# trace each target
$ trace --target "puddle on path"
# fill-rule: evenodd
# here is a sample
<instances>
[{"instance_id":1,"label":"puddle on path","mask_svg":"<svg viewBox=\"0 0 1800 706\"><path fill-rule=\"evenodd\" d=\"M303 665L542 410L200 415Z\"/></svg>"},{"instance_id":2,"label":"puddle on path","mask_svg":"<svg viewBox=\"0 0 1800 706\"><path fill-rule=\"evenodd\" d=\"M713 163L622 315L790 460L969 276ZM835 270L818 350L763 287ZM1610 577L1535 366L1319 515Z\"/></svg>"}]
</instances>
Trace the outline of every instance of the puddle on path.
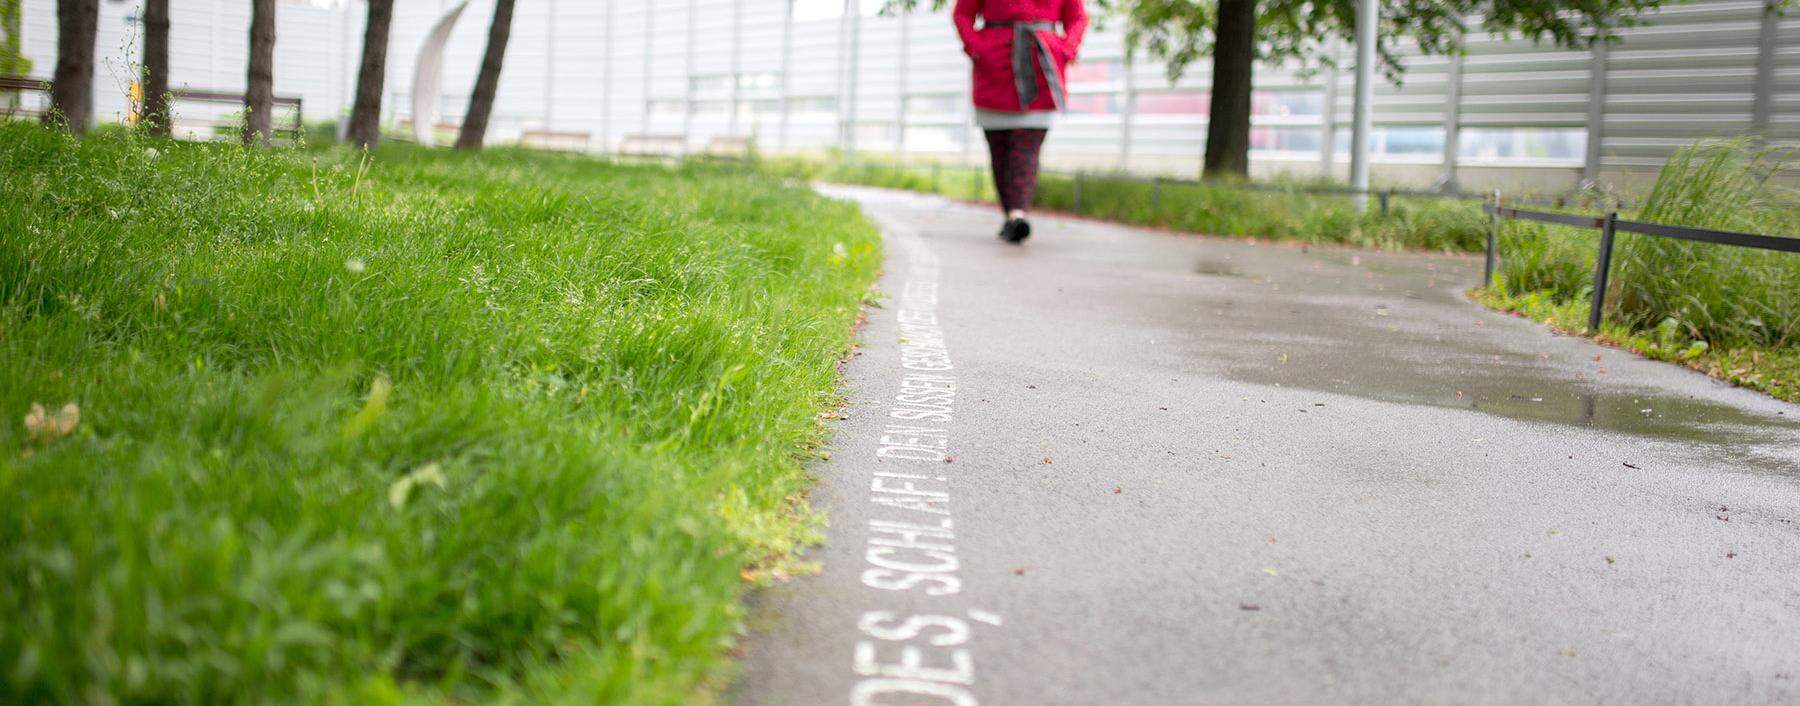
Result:
<instances>
[{"instance_id":1,"label":"puddle on path","mask_svg":"<svg viewBox=\"0 0 1800 706\"><path fill-rule=\"evenodd\" d=\"M1251 383L1319 391L1403 404L1466 409L1506 418L1627 434L1648 439L1694 445L1697 453L1763 472L1800 477L1800 407L1783 415L1688 396L1656 387L1660 375L1602 373L1605 363L1573 359L1566 347L1545 337L1540 350L1519 350L1533 341L1500 327L1443 281L1467 277L1468 263L1453 261L1427 271L1429 259L1314 252L1312 258L1345 259L1315 269L1308 260L1277 256L1201 259L1194 271L1202 275L1230 275L1260 281L1268 271L1286 287L1206 286L1161 301L1168 307L1157 313L1189 343L1183 355L1229 378ZM1606 362L1615 364L1631 354L1608 350ZM1373 279L1358 276L1374 270Z\"/></svg>"},{"instance_id":2,"label":"puddle on path","mask_svg":"<svg viewBox=\"0 0 1800 706\"><path fill-rule=\"evenodd\" d=\"M1245 276L1236 266L1223 260L1208 259L1199 261L1194 267L1194 273L1202 275L1232 277L1241 277Z\"/></svg>"}]
</instances>

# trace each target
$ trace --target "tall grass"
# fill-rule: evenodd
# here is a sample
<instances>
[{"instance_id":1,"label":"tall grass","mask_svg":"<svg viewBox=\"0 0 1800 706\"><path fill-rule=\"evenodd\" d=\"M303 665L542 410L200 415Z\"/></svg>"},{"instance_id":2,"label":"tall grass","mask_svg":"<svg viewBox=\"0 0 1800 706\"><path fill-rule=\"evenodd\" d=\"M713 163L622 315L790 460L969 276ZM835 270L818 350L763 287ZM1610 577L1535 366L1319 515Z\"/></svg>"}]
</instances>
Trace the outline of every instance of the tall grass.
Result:
<instances>
[{"instance_id":1,"label":"tall grass","mask_svg":"<svg viewBox=\"0 0 1800 706\"><path fill-rule=\"evenodd\" d=\"M1790 399L1800 399L1800 295L1800 255L1621 233L1618 237L1607 315L1621 340L1649 354L1686 360L1721 376ZM1699 143L1679 151L1664 167L1639 211L1621 215L1633 220L1773 235L1800 235L1800 194L1779 184L1774 177L1789 166L1791 154L1743 140ZM1502 307L1530 311L1551 319L1564 309L1587 308L1597 252L1597 235L1593 230L1508 221L1500 239L1501 270L1489 298Z\"/></svg>"},{"instance_id":2,"label":"tall grass","mask_svg":"<svg viewBox=\"0 0 1800 706\"><path fill-rule=\"evenodd\" d=\"M1713 343L1742 342L1778 348L1800 345L1800 255L1656 238L1627 236L1620 251L1615 315L1634 328L1655 327L1668 321L1695 339ZM1637 218L1651 222L1754 233L1800 236L1800 193L1778 185L1772 178L1787 166L1791 153L1742 141L1701 144L1678 152L1665 166Z\"/></svg>"},{"instance_id":3,"label":"tall grass","mask_svg":"<svg viewBox=\"0 0 1800 706\"><path fill-rule=\"evenodd\" d=\"M879 257L874 233L851 208L766 180L707 171L609 166L583 159L504 150L475 156L394 146L365 159L349 150L254 152L231 146L151 143L121 132L80 140L15 122L0 131L0 366L0 536L0 703L689 703L726 662L722 654L738 629L745 567L778 560L811 531L800 504L803 454L818 440L817 411L834 396L835 366ZM18 422L38 402L54 414L68 401L80 413L71 431Z\"/></svg>"}]
</instances>

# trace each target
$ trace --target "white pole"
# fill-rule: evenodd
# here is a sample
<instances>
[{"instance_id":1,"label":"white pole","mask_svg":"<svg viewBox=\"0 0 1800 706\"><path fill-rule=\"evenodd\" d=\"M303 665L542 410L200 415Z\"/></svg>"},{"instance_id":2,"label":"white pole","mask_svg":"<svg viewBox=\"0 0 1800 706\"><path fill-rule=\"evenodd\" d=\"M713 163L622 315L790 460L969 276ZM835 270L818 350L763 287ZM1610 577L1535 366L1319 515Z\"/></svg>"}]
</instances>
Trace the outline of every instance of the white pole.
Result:
<instances>
[{"instance_id":1,"label":"white pole","mask_svg":"<svg viewBox=\"0 0 1800 706\"><path fill-rule=\"evenodd\" d=\"M1365 195L1356 197L1355 204L1360 213L1368 208L1366 194L1369 189L1369 142L1372 129L1372 108L1377 25L1379 20L1379 0L1360 0L1355 31L1357 46L1354 117L1351 139L1351 187Z\"/></svg>"}]
</instances>

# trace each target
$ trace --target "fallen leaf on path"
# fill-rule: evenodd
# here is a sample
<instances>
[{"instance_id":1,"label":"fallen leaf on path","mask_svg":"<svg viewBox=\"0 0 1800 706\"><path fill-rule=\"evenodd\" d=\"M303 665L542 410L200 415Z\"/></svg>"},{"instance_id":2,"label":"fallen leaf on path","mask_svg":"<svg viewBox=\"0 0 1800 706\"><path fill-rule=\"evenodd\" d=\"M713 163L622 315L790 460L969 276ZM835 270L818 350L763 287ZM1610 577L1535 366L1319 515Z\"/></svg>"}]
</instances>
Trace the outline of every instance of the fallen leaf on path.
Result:
<instances>
[{"instance_id":1,"label":"fallen leaf on path","mask_svg":"<svg viewBox=\"0 0 1800 706\"><path fill-rule=\"evenodd\" d=\"M1636 470L1640 469L1640 467L1629 463L1623 463L1624 467Z\"/></svg>"},{"instance_id":2,"label":"fallen leaf on path","mask_svg":"<svg viewBox=\"0 0 1800 706\"><path fill-rule=\"evenodd\" d=\"M1052 464L1052 459L1049 457L1043 457L1039 463L1046 465Z\"/></svg>"},{"instance_id":3,"label":"fallen leaf on path","mask_svg":"<svg viewBox=\"0 0 1800 706\"><path fill-rule=\"evenodd\" d=\"M1115 494L1121 494L1122 492L1122 487L1117 487L1117 486L1111 491Z\"/></svg>"},{"instance_id":4,"label":"fallen leaf on path","mask_svg":"<svg viewBox=\"0 0 1800 706\"><path fill-rule=\"evenodd\" d=\"M1725 553L1726 558L1734 558L1738 555L1735 551L1729 550Z\"/></svg>"},{"instance_id":5,"label":"fallen leaf on path","mask_svg":"<svg viewBox=\"0 0 1800 706\"><path fill-rule=\"evenodd\" d=\"M1265 567L1261 570L1265 573L1272 576L1276 576L1280 574L1277 569L1273 567Z\"/></svg>"},{"instance_id":6,"label":"fallen leaf on path","mask_svg":"<svg viewBox=\"0 0 1800 706\"><path fill-rule=\"evenodd\" d=\"M1261 606L1256 604L1240 603L1239 610L1254 612L1262 610Z\"/></svg>"}]
</instances>

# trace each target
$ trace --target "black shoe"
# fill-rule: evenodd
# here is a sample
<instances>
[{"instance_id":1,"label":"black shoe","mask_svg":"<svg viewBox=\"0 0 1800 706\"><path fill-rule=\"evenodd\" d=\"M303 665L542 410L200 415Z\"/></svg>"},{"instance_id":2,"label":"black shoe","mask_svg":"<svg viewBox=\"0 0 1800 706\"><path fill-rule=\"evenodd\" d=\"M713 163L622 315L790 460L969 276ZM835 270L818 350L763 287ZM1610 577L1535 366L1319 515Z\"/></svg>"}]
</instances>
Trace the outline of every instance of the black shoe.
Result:
<instances>
[{"instance_id":1,"label":"black shoe","mask_svg":"<svg viewBox=\"0 0 1800 706\"><path fill-rule=\"evenodd\" d=\"M1031 227L1028 221L1022 218L1017 218L1006 221L998 235L1003 241L1015 244L1023 242L1030 236Z\"/></svg>"}]
</instances>

